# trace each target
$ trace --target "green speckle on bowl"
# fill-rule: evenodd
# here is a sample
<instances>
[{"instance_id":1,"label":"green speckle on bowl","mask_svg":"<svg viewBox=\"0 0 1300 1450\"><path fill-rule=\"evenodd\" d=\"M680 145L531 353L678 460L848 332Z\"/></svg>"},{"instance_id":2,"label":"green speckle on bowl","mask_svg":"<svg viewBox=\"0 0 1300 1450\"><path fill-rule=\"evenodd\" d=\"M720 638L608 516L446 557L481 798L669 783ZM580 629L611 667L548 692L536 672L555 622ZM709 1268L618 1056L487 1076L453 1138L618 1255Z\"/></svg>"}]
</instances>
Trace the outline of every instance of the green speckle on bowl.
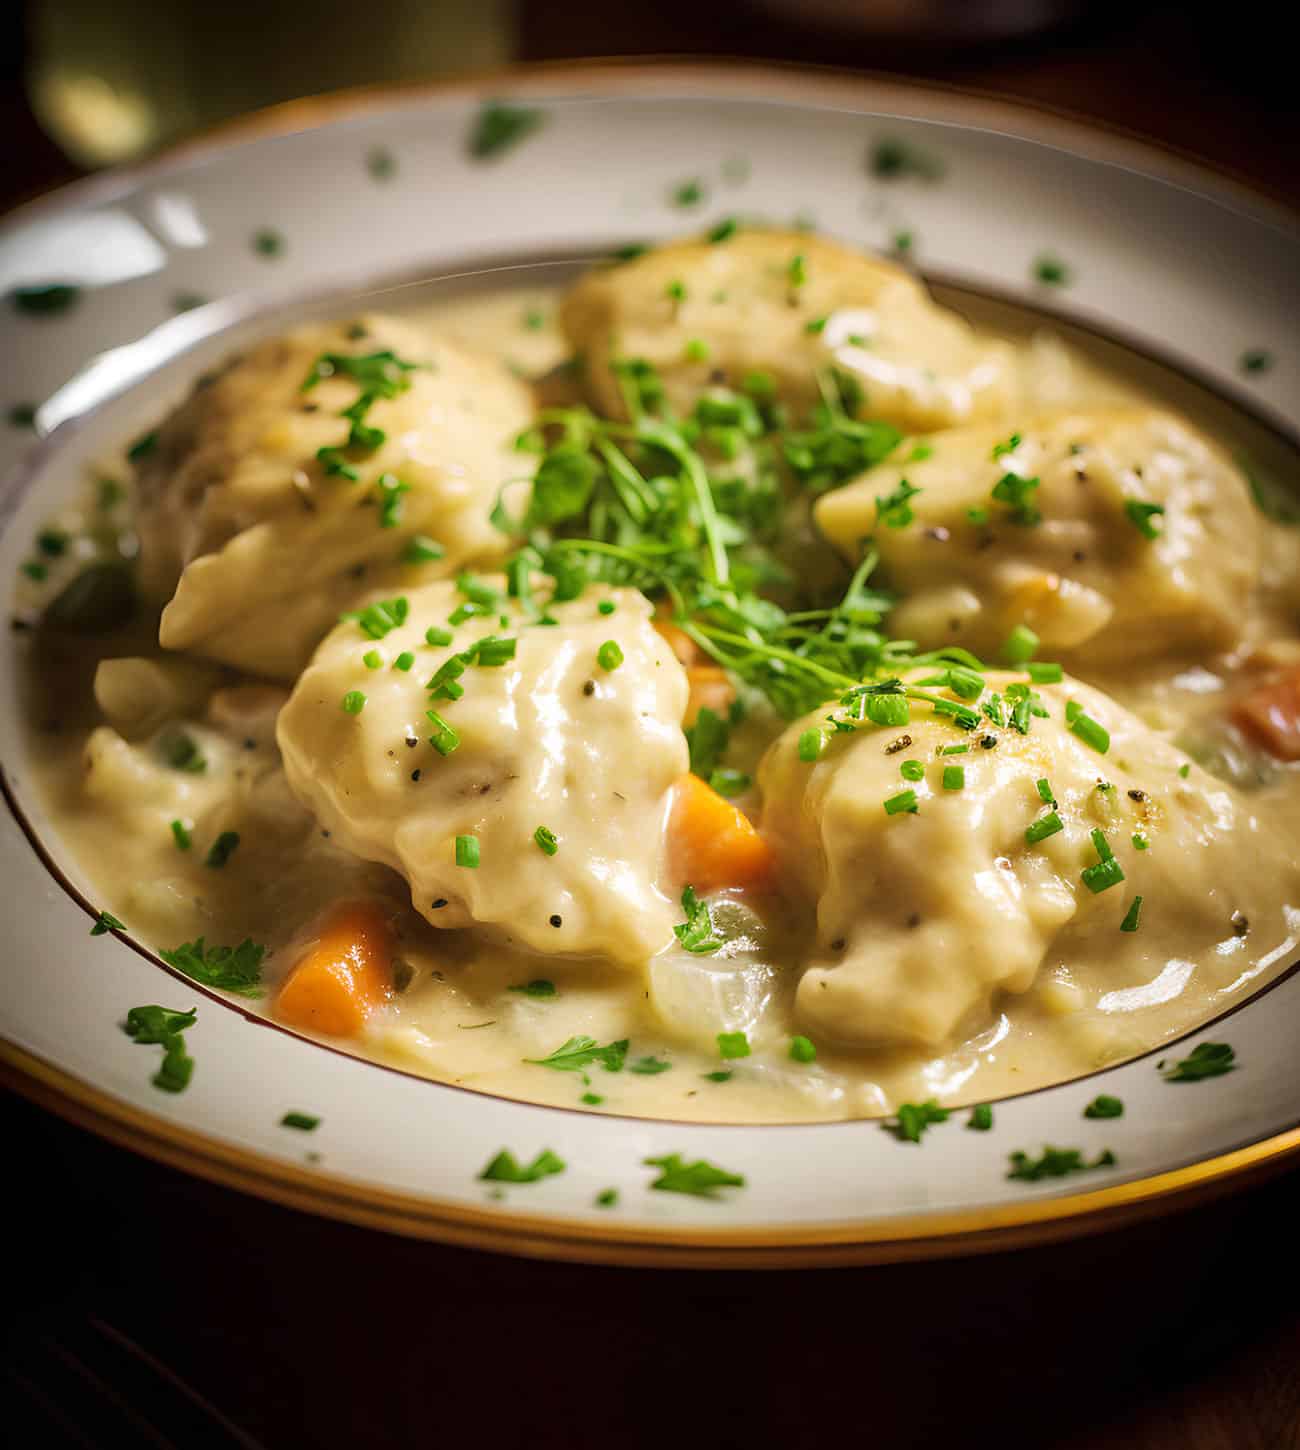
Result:
<instances>
[{"instance_id":1,"label":"green speckle on bowl","mask_svg":"<svg viewBox=\"0 0 1300 1450\"><path fill-rule=\"evenodd\" d=\"M895 137L884 137L873 143L868 154L868 171L880 180L894 180L911 176L925 181L936 181L944 175L945 165L936 154Z\"/></svg>"},{"instance_id":2,"label":"green speckle on bowl","mask_svg":"<svg viewBox=\"0 0 1300 1450\"><path fill-rule=\"evenodd\" d=\"M1067 286L1072 279L1071 271L1064 261L1053 253L1041 253L1032 264L1032 275L1035 281L1044 286Z\"/></svg>"},{"instance_id":3,"label":"green speckle on bowl","mask_svg":"<svg viewBox=\"0 0 1300 1450\"><path fill-rule=\"evenodd\" d=\"M252 242L253 250L262 257L271 258L279 257L285 251L286 245L283 235L274 229L264 228L255 234Z\"/></svg>"},{"instance_id":4,"label":"green speckle on bowl","mask_svg":"<svg viewBox=\"0 0 1300 1450\"><path fill-rule=\"evenodd\" d=\"M35 405L28 403L13 404L8 410L6 415L8 424L12 427L18 429L29 429L34 427L35 419L37 410Z\"/></svg>"},{"instance_id":5,"label":"green speckle on bowl","mask_svg":"<svg viewBox=\"0 0 1300 1450\"><path fill-rule=\"evenodd\" d=\"M81 289L73 284L51 284L42 286L17 287L10 292L10 300L16 310L34 316L50 316L57 315L69 309L80 299Z\"/></svg>"},{"instance_id":6,"label":"green speckle on bowl","mask_svg":"<svg viewBox=\"0 0 1300 1450\"><path fill-rule=\"evenodd\" d=\"M196 293L181 292L174 295L171 300L171 307L174 313L180 314L204 306L209 299Z\"/></svg>"},{"instance_id":7,"label":"green speckle on bowl","mask_svg":"<svg viewBox=\"0 0 1300 1450\"><path fill-rule=\"evenodd\" d=\"M367 169L371 177L377 181L385 181L390 179L397 173L397 161L392 152L382 147L376 147L369 152L366 163Z\"/></svg>"},{"instance_id":8,"label":"green speckle on bowl","mask_svg":"<svg viewBox=\"0 0 1300 1450\"><path fill-rule=\"evenodd\" d=\"M483 160L503 154L539 128L546 119L546 113L534 107L513 106L497 102L485 102L481 108L471 128L466 146L472 158Z\"/></svg>"},{"instance_id":9,"label":"green speckle on bowl","mask_svg":"<svg viewBox=\"0 0 1300 1450\"><path fill-rule=\"evenodd\" d=\"M1242 353L1239 362L1240 367L1243 372L1254 374L1260 374L1268 371L1272 368L1274 359L1271 353L1263 349L1251 349Z\"/></svg>"},{"instance_id":10,"label":"green speckle on bowl","mask_svg":"<svg viewBox=\"0 0 1300 1450\"><path fill-rule=\"evenodd\" d=\"M679 183L672 187L670 193L671 204L680 208L692 208L701 204L707 197L707 189L700 179L691 179Z\"/></svg>"}]
</instances>

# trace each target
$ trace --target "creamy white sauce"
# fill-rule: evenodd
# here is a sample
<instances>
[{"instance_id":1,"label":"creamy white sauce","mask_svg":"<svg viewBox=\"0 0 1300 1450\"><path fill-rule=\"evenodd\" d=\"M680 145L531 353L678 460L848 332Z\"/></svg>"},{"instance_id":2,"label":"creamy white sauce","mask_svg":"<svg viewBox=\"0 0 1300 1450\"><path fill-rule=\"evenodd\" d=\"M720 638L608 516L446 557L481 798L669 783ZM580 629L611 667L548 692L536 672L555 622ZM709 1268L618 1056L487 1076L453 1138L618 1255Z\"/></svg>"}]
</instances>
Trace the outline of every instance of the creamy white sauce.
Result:
<instances>
[{"instance_id":1,"label":"creamy white sauce","mask_svg":"<svg viewBox=\"0 0 1300 1450\"><path fill-rule=\"evenodd\" d=\"M1071 669L1229 779L1247 784L1239 799L1272 845L1269 868L1240 883L1250 930L1209 939L1196 954L1177 953L1151 910L1137 954L1084 950L1060 960L1050 952L1027 991L998 994L944 1046L852 1046L820 1041L814 1064L792 1059L789 1040L807 1029L796 1013L797 967L813 928L809 906L790 893L761 917L738 895L716 906L729 945L714 957L696 957L669 945L641 972L596 960L561 960L524 949L507 929L436 928L412 907L408 884L387 866L353 857L289 794L279 762L274 717L286 694L216 667L164 665L165 684L110 672L99 691L114 728L90 693L97 658L158 658L155 616L105 640L74 643L42 635L32 650L28 700L35 766L63 844L94 881L99 900L148 944L167 947L198 937L231 944L247 936L268 944L263 1005L268 1011L303 924L339 897L371 894L391 904L410 983L376 1014L352 1050L423 1075L495 1094L575 1107L592 1095L591 1111L735 1122L828 1119L886 1113L904 1101L979 1102L1079 1075L1149 1049L1224 1010L1290 963L1300 937L1300 897L1292 890L1300 841L1300 772L1262 760L1220 724L1224 698L1262 650L1284 660L1295 630L1295 536L1271 526L1265 531L1272 583L1250 604L1246 643L1227 655L1149 657L1132 669L1110 657L1104 671L1088 670L1085 652ZM407 320L535 378L560 362L568 351L554 324L560 299L547 289L514 287L414 311ZM1143 386L1084 360L1056 340L1008 336L1007 346L1046 404L1150 400L1151 366L1138 366ZM628 1068L652 1058L669 1070L571 1073L531 1064L576 1035L629 1043ZM161 692L211 762L205 775L187 775L159 764L153 742L162 721L149 713ZM206 848L219 831L234 829L242 842L225 869L204 865ZM100 518L92 500L66 510L57 522L78 537ZM723 1062L715 1040L719 1032L746 1032L753 1049L749 1057ZM48 585L20 584L19 605L38 605L75 566L64 560ZM513 989L539 978L553 980L558 992L543 999ZM178 851L169 826L183 820L195 840L189 852ZM776 729L749 729L755 760Z\"/></svg>"}]
</instances>

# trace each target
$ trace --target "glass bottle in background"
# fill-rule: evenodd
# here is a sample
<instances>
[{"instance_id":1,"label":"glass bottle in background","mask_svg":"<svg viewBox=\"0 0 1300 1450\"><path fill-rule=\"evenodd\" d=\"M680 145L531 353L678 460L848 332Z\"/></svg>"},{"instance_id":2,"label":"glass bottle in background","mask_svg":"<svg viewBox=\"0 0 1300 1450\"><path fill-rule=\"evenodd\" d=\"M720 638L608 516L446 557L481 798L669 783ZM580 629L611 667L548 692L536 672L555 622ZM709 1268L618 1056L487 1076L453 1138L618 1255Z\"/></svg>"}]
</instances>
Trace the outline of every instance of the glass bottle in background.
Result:
<instances>
[{"instance_id":1,"label":"glass bottle in background","mask_svg":"<svg viewBox=\"0 0 1300 1450\"><path fill-rule=\"evenodd\" d=\"M27 82L31 104L42 125L74 161L91 168L129 160L183 135L265 105L349 86L420 81L503 65L514 58L517 32L515 0L387 0L376 6L349 0L222 0L202 4L192 0L31 0L28 17L29 55Z\"/></svg>"}]
</instances>

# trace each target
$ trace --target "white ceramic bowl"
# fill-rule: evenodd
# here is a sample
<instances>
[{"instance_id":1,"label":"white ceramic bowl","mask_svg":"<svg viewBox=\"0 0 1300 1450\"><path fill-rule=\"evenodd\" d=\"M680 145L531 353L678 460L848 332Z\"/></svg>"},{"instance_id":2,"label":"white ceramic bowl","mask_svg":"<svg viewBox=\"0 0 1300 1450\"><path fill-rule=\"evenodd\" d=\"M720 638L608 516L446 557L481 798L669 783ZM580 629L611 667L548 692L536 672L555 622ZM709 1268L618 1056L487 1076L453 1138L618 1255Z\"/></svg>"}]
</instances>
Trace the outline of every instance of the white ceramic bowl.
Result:
<instances>
[{"instance_id":1,"label":"white ceramic bowl","mask_svg":"<svg viewBox=\"0 0 1300 1450\"><path fill-rule=\"evenodd\" d=\"M6 467L0 569L12 579L34 531L96 452L135 433L237 336L370 287L506 263L573 257L737 213L784 219L807 213L826 231L878 247L911 230L923 271L943 282L1029 304L1169 361L1254 417L1256 430L1284 450L1300 406L1300 268L1294 219L1248 192L1148 146L1012 106L876 81L689 66L551 69L429 91L346 97L282 108L141 167L87 180L17 212L0 232L0 290L73 282L83 289L67 308L38 314L5 309L0 410L36 402L41 442L15 426L0 434ZM144 948L113 937L87 938L94 889L68 865L31 782L17 696L18 644L11 636L0 650L0 749L8 811L0 812L6 970L0 994L0 1068L17 1089L122 1143L192 1170L301 1207L409 1233L539 1255L649 1263L792 1265L951 1252L1095 1228L1238 1183L1300 1149L1300 974L1287 974L1212 1029L1236 1048L1240 1069L1209 1084L1172 1088L1155 1071L1155 1053L1085 1079L1000 1102L991 1133L964 1132L960 1114L919 1147L901 1144L874 1122L752 1127L676 1124L525 1105L405 1075L300 1039L175 976ZM120 1024L132 1004L201 1005L189 1040L200 1067L184 1095L162 1095ZM541 107L545 123L507 154L476 162L465 143L481 101L491 96ZM1116 1166L1075 1179L1029 1184L1006 1178L1008 1153L1049 1143L1117 1154ZM713 1200L652 1192L647 1157L708 1158L747 1180ZM568 1169L495 1198L476 1175L502 1146L524 1157L549 1147ZM897 138L940 159L941 178L872 175L871 148ZM1045 251L1068 262L1073 285L1046 296L1031 270ZM1083 1121L1081 1107L1100 1091L1123 1097L1121 1121ZM278 1126L286 1109L310 1110L323 1122L309 1141ZM700 179L707 198L686 212L670 202L675 185ZM1245 375L1238 360L1248 348L1272 353L1272 369ZM255 238L269 228L284 240L278 256L259 251ZM367 163L380 151L397 164L383 179ZM178 298L213 300L175 316ZM594 1201L608 1187L620 1189L612 1209Z\"/></svg>"}]
</instances>

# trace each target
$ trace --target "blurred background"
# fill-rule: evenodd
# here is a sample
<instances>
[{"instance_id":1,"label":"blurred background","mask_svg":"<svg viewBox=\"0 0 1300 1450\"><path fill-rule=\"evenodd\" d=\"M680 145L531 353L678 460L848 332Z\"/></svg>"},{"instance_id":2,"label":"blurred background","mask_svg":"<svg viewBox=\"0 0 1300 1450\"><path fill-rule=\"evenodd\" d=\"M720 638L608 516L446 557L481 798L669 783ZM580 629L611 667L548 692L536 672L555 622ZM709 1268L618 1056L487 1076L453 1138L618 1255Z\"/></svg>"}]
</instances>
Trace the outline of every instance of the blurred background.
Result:
<instances>
[{"instance_id":1,"label":"blurred background","mask_svg":"<svg viewBox=\"0 0 1300 1450\"><path fill-rule=\"evenodd\" d=\"M606 56L729 56L875 70L1007 94L1091 117L1196 153L1289 198L1299 194L1300 107L1283 30L1285 7L1120 0L712 0L666 0L615 6L595 0L391 0L360 6L353 0L225 0L221 5L144 0L26 0L0 19L0 122L9 141L0 187L0 208L92 169L131 160L252 109L348 86L415 83L527 62Z\"/></svg>"}]
</instances>

